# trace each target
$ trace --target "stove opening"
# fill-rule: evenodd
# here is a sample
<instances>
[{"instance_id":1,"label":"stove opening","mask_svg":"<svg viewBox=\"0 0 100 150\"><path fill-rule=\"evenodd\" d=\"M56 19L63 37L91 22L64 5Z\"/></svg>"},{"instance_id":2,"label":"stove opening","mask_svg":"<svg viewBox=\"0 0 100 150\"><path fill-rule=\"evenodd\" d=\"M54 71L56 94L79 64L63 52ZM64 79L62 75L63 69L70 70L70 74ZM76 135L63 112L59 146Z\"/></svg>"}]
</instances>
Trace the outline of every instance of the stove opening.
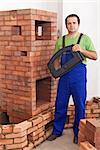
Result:
<instances>
[{"instance_id":1,"label":"stove opening","mask_svg":"<svg viewBox=\"0 0 100 150\"><path fill-rule=\"evenodd\" d=\"M43 104L50 102L51 96L51 78L49 77L45 78L44 78L36 81L36 100L37 106L41 106Z\"/></svg>"}]
</instances>

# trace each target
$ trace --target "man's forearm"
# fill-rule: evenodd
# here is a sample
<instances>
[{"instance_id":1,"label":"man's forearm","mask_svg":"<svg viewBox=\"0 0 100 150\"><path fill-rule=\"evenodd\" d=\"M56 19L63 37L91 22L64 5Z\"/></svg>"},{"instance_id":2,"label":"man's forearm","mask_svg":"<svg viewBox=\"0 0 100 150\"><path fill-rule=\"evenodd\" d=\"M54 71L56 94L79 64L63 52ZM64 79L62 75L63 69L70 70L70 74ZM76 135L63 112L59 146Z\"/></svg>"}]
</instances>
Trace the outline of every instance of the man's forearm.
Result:
<instances>
[{"instance_id":1,"label":"man's forearm","mask_svg":"<svg viewBox=\"0 0 100 150\"><path fill-rule=\"evenodd\" d=\"M84 50L82 48L80 52L86 57L90 59L95 60L97 59L97 55L96 51L90 50L92 51L88 50Z\"/></svg>"},{"instance_id":2,"label":"man's forearm","mask_svg":"<svg viewBox=\"0 0 100 150\"><path fill-rule=\"evenodd\" d=\"M74 52L79 51L86 57L90 59L95 60L97 59L97 54L95 50L85 50L81 48L79 44L75 44L72 49Z\"/></svg>"}]
</instances>

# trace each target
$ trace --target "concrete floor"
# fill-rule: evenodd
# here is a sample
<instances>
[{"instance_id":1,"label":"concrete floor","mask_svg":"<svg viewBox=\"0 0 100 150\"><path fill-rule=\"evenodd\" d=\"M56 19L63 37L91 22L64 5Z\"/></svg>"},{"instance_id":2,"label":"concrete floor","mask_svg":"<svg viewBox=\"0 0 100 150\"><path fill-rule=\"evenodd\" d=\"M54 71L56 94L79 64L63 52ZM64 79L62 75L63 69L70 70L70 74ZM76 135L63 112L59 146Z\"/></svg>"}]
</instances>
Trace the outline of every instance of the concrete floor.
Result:
<instances>
[{"instance_id":1,"label":"concrete floor","mask_svg":"<svg viewBox=\"0 0 100 150\"><path fill-rule=\"evenodd\" d=\"M65 131L64 129L63 136L60 137L53 141L47 141L47 140L32 150L79 150L79 146L78 145L73 143L73 134L72 129L66 129Z\"/></svg>"}]
</instances>

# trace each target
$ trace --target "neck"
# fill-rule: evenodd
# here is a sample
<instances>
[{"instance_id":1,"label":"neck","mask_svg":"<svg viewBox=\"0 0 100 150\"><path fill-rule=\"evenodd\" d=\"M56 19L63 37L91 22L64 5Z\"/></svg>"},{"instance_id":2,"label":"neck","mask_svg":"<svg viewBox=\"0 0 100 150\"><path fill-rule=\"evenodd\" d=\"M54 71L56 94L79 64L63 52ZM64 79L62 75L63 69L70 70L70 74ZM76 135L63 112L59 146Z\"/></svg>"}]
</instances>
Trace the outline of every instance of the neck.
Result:
<instances>
[{"instance_id":1,"label":"neck","mask_svg":"<svg viewBox=\"0 0 100 150\"><path fill-rule=\"evenodd\" d=\"M80 33L78 32L70 32L66 35L69 37L74 37L78 35Z\"/></svg>"}]
</instances>

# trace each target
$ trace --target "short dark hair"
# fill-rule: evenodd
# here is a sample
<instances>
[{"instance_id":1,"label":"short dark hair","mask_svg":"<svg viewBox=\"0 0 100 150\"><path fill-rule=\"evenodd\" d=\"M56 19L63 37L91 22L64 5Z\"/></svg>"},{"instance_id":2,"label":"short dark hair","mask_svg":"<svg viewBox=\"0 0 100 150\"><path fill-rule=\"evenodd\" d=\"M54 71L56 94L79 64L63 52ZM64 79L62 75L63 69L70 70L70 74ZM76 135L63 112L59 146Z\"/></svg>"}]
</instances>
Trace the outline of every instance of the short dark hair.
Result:
<instances>
[{"instance_id":1,"label":"short dark hair","mask_svg":"<svg viewBox=\"0 0 100 150\"><path fill-rule=\"evenodd\" d=\"M76 17L79 25L80 23L80 19L78 15L74 14L72 14L68 15L65 19L65 24L67 28L67 19L71 17Z\"/></svg>"}]
</instances>

